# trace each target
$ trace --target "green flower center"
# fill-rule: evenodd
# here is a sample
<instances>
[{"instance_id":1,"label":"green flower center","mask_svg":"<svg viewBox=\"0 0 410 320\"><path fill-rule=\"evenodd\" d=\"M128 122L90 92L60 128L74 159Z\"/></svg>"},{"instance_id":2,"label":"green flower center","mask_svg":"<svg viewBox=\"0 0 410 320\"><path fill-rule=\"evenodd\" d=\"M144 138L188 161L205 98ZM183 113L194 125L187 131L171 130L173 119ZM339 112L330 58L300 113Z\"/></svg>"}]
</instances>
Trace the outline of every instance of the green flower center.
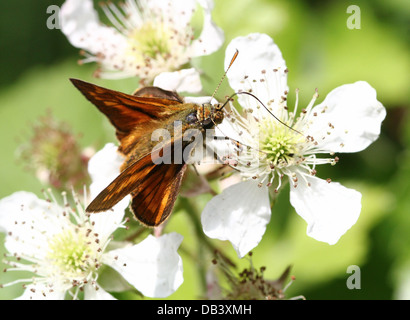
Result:
<instances>
[{"instance_id":1,"label":"green flower center","mask_svg":"<svg viewBox=\"0 0 410 320\"><path fill-rule=\"evenodd\" d=\"M166 58L170 51L170 45L169 40L171 37L170 32L162 25L155 25L155 26L151 23L145 23L142 27L135 30L130 34L129 38L129 42L131 50L134 51L141 52L145 58L150 58L155 59L159 56Z\"/></svg>"},{"instance_id":2,"label":"green flower center","mask_svg":"<svg viewBox=\"0 0 410 320\"><path fill-rule=\"evenodd\" d=\"M300 149L300 143L304 143L304 137L301 135L280 123L276 124L271 121L267 121L261 124L260 150L265 153L268 161L274 166L286 166L292 164L299 153Z\"/></svg>"},{"instance_id":3,"label":"green flower center","mask_svg":"<svg viewBox=\"0 0 410 320\"><path fill-rule=\"evenodd\" d=\"M90 246L90 239L80 232L78 232L71 230L67 230L54 236L49 242L49 251L47 257L59 271L65 273L67 277L74 277L79 276L86 272L90 271L90 261L93 252Z\"/></svg>"}]
</instances>

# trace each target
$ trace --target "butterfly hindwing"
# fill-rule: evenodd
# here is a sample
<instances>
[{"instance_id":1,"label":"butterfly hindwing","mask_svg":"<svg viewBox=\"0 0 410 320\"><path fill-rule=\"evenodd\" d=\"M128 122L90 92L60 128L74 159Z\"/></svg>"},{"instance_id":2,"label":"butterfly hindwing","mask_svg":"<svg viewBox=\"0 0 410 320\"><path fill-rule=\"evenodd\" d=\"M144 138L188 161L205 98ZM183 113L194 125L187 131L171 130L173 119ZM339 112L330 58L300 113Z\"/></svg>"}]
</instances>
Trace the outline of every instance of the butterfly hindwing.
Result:
<instances>
[{"instance_id":1,"label":"butterfly hindwing","mask_svg":"<svg viewBox=\"0 0 410 320\"><path fill-rule=\"evenodd\" d=\"M182 182L182 179L186 169L186 163L174 163L166 164L159 161L160 158L169 153L174 154L176 148L180 151L178 147L175 147L173 139L162 147L162 152L154 153L149 153L129 165L90 203L86 210L88 212L99 212L109 210L127 195L131 193L132 199L131 208L136 218L144 224L152 227L161 224L171 213Z\"/></svg>"},{"instance_id":2,"label":"butterfly hindwing","mask_svg":"<svg viewBox=\"0 0 410 320\"><path fill-rule=\"evenodd\" d=\"M186 170L186 164L163 164L159 165L156 165L151 171L150 175L146 176L131 194L132 198L131 208L136 218L145 225L152 227L157 226L164 222L170 215L179 192L184 174Z\"/></svg>"},{"instance_id":3,"label":"butterfly hindwing","mask_svg":"<svg viewBox=\"0 0 410 320\"><path fill-rule=\"evenodd\" d=\"M116 177L105 189L100 192L88 206L86 210L88 212L97 212L106 211L110 209L126 196L136 189L145 177L147 175L154 169L155 165L152 161L149 153L148 155L137 161L131 164ZM149 162L147 161L149 157Z\"/></svg>"}]
</instances>

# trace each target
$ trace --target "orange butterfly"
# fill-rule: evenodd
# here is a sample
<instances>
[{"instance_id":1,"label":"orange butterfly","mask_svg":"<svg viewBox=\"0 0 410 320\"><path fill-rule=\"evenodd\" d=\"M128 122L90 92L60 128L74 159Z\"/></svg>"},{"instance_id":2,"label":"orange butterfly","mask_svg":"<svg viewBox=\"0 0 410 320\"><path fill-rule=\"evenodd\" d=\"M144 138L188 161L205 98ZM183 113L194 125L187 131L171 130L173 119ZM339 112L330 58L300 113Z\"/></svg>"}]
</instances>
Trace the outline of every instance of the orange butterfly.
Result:
<instances>
[{"instance_id":1,"label":"orange butterfly","mask_svg":"<svg viewBox=\"0 0 410 320\"><path fill-rule=\"evenodd\" d=\"M131 194L131 208L136 218L146 226L154 227L163 223L170 215L175 203L187 165L184 159L167 164L157 160L167 152L171 155L184 153L195 146L186 141L182 141L182 134L188 129L196 129L203 135L206 129L210 129L222 122L224 118L223 109L225 105L219 105L186 103L177 93L169 91L156 87L145 87L131 95L108 89L76 79L70 79L77 89L103 113L105 114L116 129L116 135L120 143L118 151L125 155L125 160L120 169L121 173L86 207L86 212L99 212L109 210L127 195ZM165 146L160 153L153 153L156 142L152 140L152 133L158 129L164 129L171 133L171 138L164 142ZM172 134L176 121L180 121L182 125L182 131L176 135ZM238 55L237 50L224 76Z\"/></svg>"},{"instance_id":2,"label":"orange butterfly","mask_svg":"<svg viewBox=\"0 0 410 320\"><path fill-rule=\"evenodd\" d=\"M152 132L157 129L162 128L168 129L172 134L172 127L175 121L181 120L183 124L182 133L189 128L197 129L202 132L222 122L224 116L221 105L213 106L209 104L200 105L192 103L184 103L183 99L174 92L167 91L156 87L145 87L130 95L100 87L96 85L75 79L70 79L75 86L103 113L107 116L115 128L117 137L120 142L119 151L127 158L122 166L120 175L105 188L89 205L85 211L90 212L96 212L105 211L111 208L128 194L132 196L131 208L137 219L147 226L158 226L166 220L172 211L186 168L186 162L182 159L181 163L157 164L155 157L151 152L155 144L151 139ZM189 146L187 142L181 142L182 150L176 150L176 140L181 139L181 136L172 136L170 141L166 142L168 149L164 148L172 155L176 152L181 152ZM160 153L156 156L164 155Z\"/></svg>"}]
</instances>

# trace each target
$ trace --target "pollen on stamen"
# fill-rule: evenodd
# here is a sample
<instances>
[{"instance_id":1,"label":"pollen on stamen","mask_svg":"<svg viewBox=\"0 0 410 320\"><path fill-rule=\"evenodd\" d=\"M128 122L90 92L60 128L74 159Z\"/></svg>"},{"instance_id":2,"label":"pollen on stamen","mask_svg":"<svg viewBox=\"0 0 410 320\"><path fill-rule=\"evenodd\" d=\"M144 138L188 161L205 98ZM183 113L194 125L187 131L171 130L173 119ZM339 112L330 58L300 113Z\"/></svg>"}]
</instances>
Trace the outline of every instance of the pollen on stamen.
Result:
<instances>
[{"instance_id":1,"label":"pollen on stamen","mask_svg":"<svg viewBox=\"0 0 410 320\"><path fill-rule=\"evenodd\" d=\"M339 159L340 158L336 157L330 160L330 164L333 166L336 165L339 160Z\"/></svg>"}]
</instances>

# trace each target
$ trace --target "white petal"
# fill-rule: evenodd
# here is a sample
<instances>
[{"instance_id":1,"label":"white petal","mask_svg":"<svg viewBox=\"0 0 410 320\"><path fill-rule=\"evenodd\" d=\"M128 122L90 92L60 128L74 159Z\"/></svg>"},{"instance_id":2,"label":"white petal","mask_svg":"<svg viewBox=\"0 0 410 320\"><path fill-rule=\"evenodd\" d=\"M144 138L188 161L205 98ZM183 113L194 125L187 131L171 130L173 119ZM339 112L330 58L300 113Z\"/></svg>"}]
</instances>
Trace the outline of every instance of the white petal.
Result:
<instances>
[{"instance_id":1,"label":"white petal","mask_svg":"<svg viewBox=\"0 0 410 320\"><path fill-rule=\"evenodd\" d=\"M87 300L116 300L113 296L104 290L103 290L99 285L97 290L93 285L89 284L84 286L84 299Z\"/></svg>"},{"instance_id":2,"label":"white petal","mask_svg":"<svg viewBox=\"0 0 410 320\"><path fill-rule=\"evenodd\" d=\"M114 209L103 212L94 213L90 216L90 220L93 225L93 232L98 234L101 242L105 242L109 238L113 232L119 228L122 224L125 212L125 208L123 207L121 202L112 208ZM129 197L127 197L125 201L129 202Z\"/></svg>"},{"instance_id":3,"label":"white petal","mask_svg":"<svg viewBox=\"0 0 410 320\"><path fill-rule=\"evenodd\" d=\"M312 109L312 115L315 111L317 115L312 117L313 123L306 134L311 135L315 140L319 142L321 147L332 152L357 152L363 150L379 137L381 124L386 115L386 111L382 104L376 99L376 91L367 82L359 81L355 83L343 85L331 91L322 103ZM321 111L326 107L325 113ZM330 123L334 128L330 129Z\"/></svg>"},{"instance_id":4,"label":"white petal","mask_svg":"<svg viewBox=\"0 0 410 320\"><path fill-rule=\"evenodd\" d=\"M5 245L8 251L20 255L35 256L39 258L44 256L48 247L48 238L61 231L67 222L63 217L61 208L54 203L37 198L37 196L28 192L20 191L0 200L0 227L2 231L7 231L8 234L6 238Z\"/></svg>"},{"instance_id":5,"label":"white petal","mask_svg":"<svg viewBox=\"0 0 410 320\"><path fill-rule=\"evenodd\" d=\"M279 48L267 34L254 33L244 37L239 37L232 40L226 49L225 58L225 69L227 69L236 50L240 51L237 57L227 74L230 85L235 92L244 91L250 91L262 101L266 104L270 100L278 101L284 94L284 90L288 90L287 83L287 79L286 64ZM246 108L253 108L255 112L258 103L255 99L247 95L238 95L238 100L241 105ZM278 69L278 72L273 72L273 69Z\"/></svg>"},{"instance_id":6,"label":"white petal","mask_svg":"<svg viewBox=\"0 0 410 320\"><path fill-rule=\"evenodd\" d=\"M22 295L15 300L64 300L65 294L66 294L66 290L61 289L56 286L48 287L43 284L29 284L26 288Z\"/></svg>"},{"instance_id":7,"label":"white petal","mask_svg":"<svg viewBox=\"0 0 410 320\"><path fill-rule=\"evenodd\" d=\"M66 0L62 6L60 12L61 29L73 46L86 50L94 54L101 52L108 56L115 45L117 50L125 45L124 38L113 28L100 24L97 13L93 6L93 2L90 0Z\"/></svg>"},{"instance_id":8,"label":"white petal","mask_svg":"<svg viewBox=\"0 0 410 320\"><path fill-rule=\"evenodd\" d=\"M165 234L158 238L149 235L146 239L136 245L111 251L104 255L103 259L105 263L119 272L125 279L145 296L150 297L166 297L173 293L183 282L183 275L182 260L176 251L182 241L182 236L176 233Z\"/></svg>"},{"instance_id":9,"label":"white petal","mask_svg":"<svg viewBox=\"0 0 410 320\"><path fill-rule=\"evenodd\" d=\"M88 170L92 180L90 187L91 199L98 195L98 193L108 186L120 173L120 167L124 160L124 158L118 153L117 148L114 144L108 143L89 160ZM101 239L104 239L112 234L116 230L123 219L126 207L129 205L129 196L127 196L123 199L110 210L91 215L90 220L95 223L94 228L95 232L101 236Z\"/></svg>"},{"instance_id":10,"label":"white petal","mask_svg":"<svg viewBox=\"0 0 410 320\"><path fill-rule=\"evenodd\" d=\"M204 232L208 237L223 240L229 240L235 249L239 257L243 257L248 252L257 246L266 230L266 226L270 220L271 212L269 201L268 190L266 187L258 187L258 183L254 181L247 181L230 186L221 193L210 200L205 207L202 213L201 219Z\"/></svg>"},{"instance_id":11,"label":"white petal","mask_svg":"<svg viewBox=\"0 0 410 320\"><path fill-rule=\"evenodd\" d=\"M314 177L307 177L310 187L305 183L301 177L298 177L299 181L297 187L293 187L291 181L290 202L296 211L307 223L307 234L316 240L326 242L332 245L336 243L343 234L355 224L360 214L361 208L361 194L355 190L347 188L338 183L333 182L329 183L327 181Z\"/></svg>"},{"instance_id":12,"label":"white petal","mask_svg":"<svg viewBox=\"0 0 410 320\"><path fill-rule=\"evenodd\" d=\"M212 19L211 12L213 8L213 0L198 0L199 4L203 7L204 11L204 15L203 28L201 34L198 39L194 40L191 47L192 51L192 56L195 57L203 55L208 55L218 50L222 45L224 41L224 34L223 30L214 23Z\"/></svg>"},{"instance_id":13,"label":"white petal","mask_svg":"<svg viewBox=\"0 0 410 320\"><path fill-rule=\"evenodd\" d=\"M164 72L157 76L154 80L153 85L161 88L167 90L178 92L184 92L197 93L202 90L202 86L199 74L193 67L189 69L183 69L178 71L172 72Z\"/></svg>"},{"instance_id":14,"label":"white petal","mask_svg":"<svg viewBox=\"0 0 410 320\"><path fill-rule=\"evenodd\" d=\"M175 26L176 30L183 30L190 23L193 14L196 8L196 0L169 1L165 3L163 0L148 0L143 2L141 8L146 8L146 7L155 12L160 16L163 16L165 22L171 18Z\"/></svg>"},{"instance_id":15,"label":"white petal","mask_svg":"<svg viewBox=\"0 0 410 320\"><path fill-rule=\"evenodd\" d=\"M100 192L119 175L121 166L125 158L118 153L118 147L111 143L107 143L104 147L93 156L89 161L88 167L88 171L92 180L92 184L90 185L91 197L95 197Z\"/></svg>"},{"instance_id":16,"label":"white petal","mask_svg":"<svg viewBox=\"0 0 410 320\"><path fill-rule=\"evenodd\" d=\"M217 102L215 99L210 96L202 96L200 97L184 97L184 102L188 103L201 104L209 103L212 104L216 104Z\"/></svg>"},{"instance_id":17,"label":"white petal","mask_svg":"<svg viewBox=\"0 0 410 320\"><path fill-rule=\"evenodd\" d=\"M21 205L22 198L27 197L28 199L33 198L31 199L38 198L34 194L27 192L17 192L13 194L0 200L0 232L8 232L12 228L13 224L13 218L14 212L18 212L17 208Z\"/></svg>"}]
</instances>

